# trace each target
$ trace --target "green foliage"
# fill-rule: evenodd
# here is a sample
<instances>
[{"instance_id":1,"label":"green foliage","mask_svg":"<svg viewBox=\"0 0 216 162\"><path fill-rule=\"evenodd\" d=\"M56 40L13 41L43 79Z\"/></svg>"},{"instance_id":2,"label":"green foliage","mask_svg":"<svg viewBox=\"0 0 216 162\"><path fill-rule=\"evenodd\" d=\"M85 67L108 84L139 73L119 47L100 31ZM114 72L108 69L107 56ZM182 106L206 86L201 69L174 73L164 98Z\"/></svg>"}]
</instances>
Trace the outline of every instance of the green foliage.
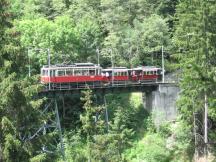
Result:
<instances>
[{"instance_id":1,"label":"green foliage","mask_svg":"<svg viewBox=\"0 0 216 162\"><path fill-rule=\"evenodd\" d=\"M35 12L40 14L40 16L45 17L48 19L52 20L57 16L61 15L65 10L66 5L61 1L57 0L46 0L42 1L38 0L34 0L35 10Z\"/></svg>"},{"instance_id":2,"label":"green foliage","mask_svg":"<svg viewBox=\"0 0 216 162\"><path fill-rule=\"evenodd\" d=\"M215 28L211 28L216 24L212 17L216 17L216 13L214 9L213 9L216 5L215 1L199 1L195 0L191 1L181 1L177 7L177 14L176 29L174 35L174 39L176 47L182 49L174 55L179 62L179 67L182 71L181 79L181 83L180 85L182 90L180 99L178 103L181 117L182 120L186 121L189 126L193 126L193 118L194 112L201 113L204 107L204 97L206 93L208 100L207 100L210 110L208 114L214 122L215 120L214 116L215 112L214 100L215 96L215 60L214 62L216 56L215 51L216 45L215 47L216 32ZM198 130L198 134L203 134L202 130ZM202 117L197 118L201 121L203 121ZM215 139L209 139L211 141Z\"/></svg>"},{"instance_id":3,"label":"green foliage","mask_svg":"<svg viewBox=\"0 0 216 162\"><path fill-rule=\"evenodd\" d=\"M171 60L178 63L165 66L170 67L177 67L182 72L181 79L181 96L178 102L180 121L172 125L165 123L157 131L151 118L146 118L141 102L132 94L107 96L108 100L109 123L105 122L105 114L104 107L99 107L94 104L91 92L86 92L83 106L69 97L64 101L67 112L63 112L63 117L67 117L67 123L62 124L66 130L74 129L76 133L70 134L65 138L66 156L69 161L86 161L90 159L94 161L125 161L124 157L129 161L191 161L194 149L192 132L193 112L201 112L204 106L204 94L208 95L209 117L213 124L216 120L215 83L215 64L215 40L216 28L215 30L216 3L212 1L184 0L180 1L174 0L138 0L134 1L128 0L46 0L42 1L36 0L27 0L23 1L15 0L0 0L0 7L0 127L0 161L41 161L52 160L55 156L51 157L47 154L38 152L41 148L42 143L51 143L57 132L41 136L33 140L26 139L52 115L45 116L40 113L44 100L32 99L41 87L37 84L38 76L30 78L26 77L29 57L33 75L38 74L41 66L47 63L47 47L51 52L51 64L77 62L96 62L96 49L100 49L100 61L103 66L111 66L111 56L114 61L114 65L131 67L139 65L161 65L161 46L164 45L166 58L172 53ZM215 142L215 125L209 131L209 139ZM139 140L144 136L143 140L132 144L135 140ZM38 47L43 50L37 51ZM173 29L173 19L175 24ZM172 42L169 37L173 37Z\"/></svg>"},{"instance_id":4,"label":"green foliage","mask_svg":"<svg viewBox=\"0 0 216 162\"><path fill-rule=\"evenodd\" d=\"M0 80L0 96L1 94L0 103L0 142L1 150L0 148L1 161L29 161L31 157L33 157L38 154L37 152L40 148L43 141L41 137L34 140L29 139L35 131L39 127L43 124L43 120L44 118L40 116L40 107L43 102L43 99L35 100L31 98L36 95L40 87L37 82L38 78L36 77L29 78L24 75L25 69L25 64L26 58L24 54L23 49L20 44L20 38L18 33L12 25L11 21L10 6L8 1L1 1L0 4L0 16L1 24L0 55L1 59Z\"/></svg>"},{"instance_id":5,"label":"green foliage","mask_svg":"<svg viewBox=\"0 0 216 162\"><path fill-rule=\"evenodd\" d=\"M131 66L143 64L148 65L160 65L161 56L161 49L162 45L168 50L171 44L169 36L169 30L165 20L163 20L160 16L156 15L152 15L147 18L142 22L141 22L136 19L133 22L133 27L126 25L119 31L115 32L110 32L106 38L104 43L105 47L103 50L104 57L108 56L109 58L112 50L112 54L114 58L114 63L117 64L121 63L121 61L124 66L128 66L128 59Z\"/></svg>"},{"instance_id":6,"label":"green foliage","mask_svg":"<svg viewBox=\"0 0 216 162\"><path fill-rule=\"evenodd\" d=\"M30 162L41 162L46 161L46 154L44 153L45 154L40 154L30 159Z\"/></svg>"},{"instance_id":7,"label":"green foliage","mask_svg":"<svg viewBox=\"0 0 216 162\"><path fill-rule=\"evenodd\" d=\"M186 161L191 161L192 157L193 149L193 145L191 145L192 137L193 135L191 131L191 127L189 124L188 126L186 122L181 121L174 123L162 123L157 131L156 130L152 131L151 119L146 122L148 129L141 140L133 142L133 147L132 147L126 150L123 155L128 161L144 161L148 162L155 161L171 161L175 162Z\"/></svg>"},{"instance_id":8,"label":"green foliage","mask_svg":"<svg viewBox=\"0 0 216 162\"><path fill-rule=\"evenodd\" d=\"M92 61L96 62L96 49L100 47L101 46L102 38L102 32L100 28L100 26L97 21L92 18L80 18L78 22L76 24L75 30L77 33L77 38L79 41L78 48L77 46L78 60L81 61L85 62L88 61Z\"/></svg>"},{"instance_id":9,"label":"green foliage","mask_svg":"<svg viewBox=\"0 0 216 162\"><path fill-rule=\"evenodd\" d=\"M102 121L101 112L102 112L104 108L102 107L97 107L93 106L92 97L92 91L89 89L90 90L86 91L83 92L85 96L82 98L81 99L84 103L83 107L85 110L84 115L83 113L80 117L80 119L82 123L82 127L83 131L87 136L87 140L89 140L88 142L92 141L93 135L103 133L104 126L104 122Z\"/></svg>"},{"instance_id":10,"label":"green foliage","mask_svg":"<svg viewBox=\"0 0 216 162\"><path fill-rule=\"evenodd\" d=\"M168 138L167 142L167 146L171 154L172 161L180 162L181 161L191 161L193 157L193 144L191 144L193 140L193 133L191 130L192 126L183 121L179 121L174 124L171 125L171 129L172 135Z\"/></svg>"},{"instance_id":11,"label":"green foliage","mask_svg":"<svg viewBox=\"0 0 216 162\"><path fill-rule=\"evenodd\" d=\"M164 162L169 161L169 152L166 148L166 146L165 139L158 134L148 134L142 139L144 140L139 141L133 148L126 151L125 154L127 160L130 161L139 162L137 161L155 162L159 162L157 161Z\"/></svg>"},{"instance_id":12,"label":"green foliage","mask_svg":"<svg viewBox=\"0 0 216 162\"><path fill-rule=\"evenodd\" d=\"M87 160L88 154L87 149L88 149L86 144L81 137L80 134L76 134L71 132L69 133L65 133L64 144L65 142L65 157L67 161L76 162L88 161Z\"/></svg>"},{"instance_id":13,"label":"green foliage","mask_svg":"<svg viewBox=\"0 0 216 162\"><path fill-rule=\"evenodd\" d=\"M82 131L76 134L72 133L65 137L66 151L66 159L73 161L81 161L86 159L90 159L93 161L123 161L123 157L122 154L125 149L131 146L134 135L134 130L138 129L140 122L140 120L143 121L142 117L139 110L144 108L140 107L141 101L137 97L142 96L139 94L133 94L130 100L131 104L129 107L127 102L123 104L125 104L124 108L118 105L118 109L112 107L116 109L113 113L109 114L109 130L106 130L107 126L103 117L105 115L103 109L94 106L91 93L91 91L85 91L82 100L84 103L83 107L85 110L81 116L80 119L82 123ZM121 102L131 96L127 94L119 96L117 100ZM107 96L108 102L111 98L116 96ZM108 111L111 112L111 105L108 105ZM113 106L117 103L116 102L112 102ZM138 117L138 119L134 118Z\"/></svg>"},{"instance_id":14,"label":"green foliage","mask_svg":"<svg viewBox=\"0 0 216 162\"><path fill-rule=\"evenodd\" d=\"M42 65L47 64L47 49L50 48L51 54L51 62L54 63L59 63L58 59L59 60L63 61L63 55L67 54L67 59L73 59L77 58L77 55L75 50L74 49L76 45L77 40L75 35L76 35L74 27L74 23L66 16L62 16L64 17L59 17L55 19L55 23L47 20L43 18L41 18L33 20L27 20L19 21L17 25L18 29L22 34L21 39L22 45L27 48L30 48L26 54L30 58L33 73L34 73L38 74L39 70L39 69ZM40 49L39 51L34 49L35 46L37 48L35 49ZM36 69L36 71L33 70Z\"/></svg>"},{"instance_id":15,"label":"green foliage","mask_svg":"<svg viewBox=\"0 0 216 162\"><path fill-rule=\"evenodd\" d=\"M94 143L91 144L92 150L92 156L95 162L96 161L112 161L114 162L121 161L121 152L120 148L122 145L122 140L121 136L118 135L120 134L116 134L108 133L110 134L98 135L94 136Z\"/></svg>"}]
</instances>

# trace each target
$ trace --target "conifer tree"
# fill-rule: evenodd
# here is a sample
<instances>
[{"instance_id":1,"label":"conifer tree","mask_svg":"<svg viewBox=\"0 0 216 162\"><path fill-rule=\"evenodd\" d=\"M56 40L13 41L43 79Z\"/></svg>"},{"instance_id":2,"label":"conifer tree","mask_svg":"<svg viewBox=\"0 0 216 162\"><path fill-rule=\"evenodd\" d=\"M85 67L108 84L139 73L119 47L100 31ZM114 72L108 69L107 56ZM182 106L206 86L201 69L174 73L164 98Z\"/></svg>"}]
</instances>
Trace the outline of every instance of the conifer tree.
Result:
<instances>
[{"instance_id":1,"label":"conifer tree","mask_svg":"<svg viewBox=\"0 0 216 162\"><path fill-rule=\"evenodd\" d=\"M39 109L43 100L33 100L32 98L37 92L39 86L36 83L36 77L30 78L26 77L25 65L26 61L25 53L20 44L19 37L19 33L13 28L10 10L10 1L6 0L2 0L0 3L0 60L1 60L0 65L0 109L0 155L1 161L29 161L32 157L37 156L38 153L36 151L40 150L42 145L39 138L32 140L33 134L43 123L40 113Z\"/></svg>"},{"instance_id":2,"label":"conifer tree","mask_svg":"<svg viewBox=\"0 0 216 162\"><path fill-rule=\"evenodd\" d=\"M84 97L80 99L85 102L84 103L83 107L85 110L84 115L83 113L80 117L80 119L82 123L82 130L86 136L86 140L88 151L88 158L89 160L93 157L92 152L93 148L93 144L95 140L95 138L94 140L95 135L103 134L104 130L105 130L105 126L104 122L101 117L100 113L103 111L103 107L97 107L93 105L92 96L92 92L89 88L89 90L82 92L84 93Z\"/></svg>"},{"instance_id":3,"label":"conifer tree","mask_svg":"<svg viewBox=\"0 0 216 162\"><path fill-rule=\"evenodd\" d=\"M177 7L177 16L176 29L174 39L176 43L177 49L180 49L179 53L176 55L179 61L181 70L182 68L181 83L181 87L182 91L181 96L179 103L180 110L182 119L186 120L191 126L193 122L193 112L201 112L204 107L204 96L207 95L208 97L209 111L209 117L212 121L216 121L215 114L215 93L216 89L215 84L216 80L215 73L216 61L215 63L216 55L216 46L215 42L216 36L216 31L214 27L216 24L215 18L216 16L216 12L214 8L216 7L216 1L208 1L190 0L192 1L183 0ZM198 133L203 134L202 131ZM210 132L211 135L211 129Z\"/></svg>"}]
</instances>

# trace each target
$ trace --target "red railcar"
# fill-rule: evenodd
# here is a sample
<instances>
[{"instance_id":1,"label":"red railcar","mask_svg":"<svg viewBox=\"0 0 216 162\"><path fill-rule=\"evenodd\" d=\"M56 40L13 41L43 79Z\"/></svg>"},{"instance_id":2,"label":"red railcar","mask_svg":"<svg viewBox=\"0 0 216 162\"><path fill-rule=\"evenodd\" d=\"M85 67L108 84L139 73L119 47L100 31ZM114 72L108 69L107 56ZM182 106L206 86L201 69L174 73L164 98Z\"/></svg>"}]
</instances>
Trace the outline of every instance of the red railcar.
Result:
<instances>
[{"instance_id":1,"label":"red railcar","mask_svg":"<svg viewBox=\"0 0 216 162\"><path fill-rule=\"evenodd\" d=\"M162 70L163 69L152 66L143 66L139 67L131 69L132 70L131 75L132 73L132 80L135 81L143 82L152 81L160 81L161 79Z\"/></svg>"},{"instance_id":2,"label":"red railcar","mask_svg":"<svg viewBox=\"0 0 216 162\"><path fill-rule=\"evenodd\" d=\"M69 88L67 87L73 88L73 87L89 85L96 86L100 86L107 85L107 83L113 83L117 84L126 83L130 84L135 83L140 83L149 81L154 82L159 81L161 77L161 68L151 67L147 67L143 66L135 68L129 69L125 67L119 67L103 69L98 65L96 65L92 63L76 63L72 65L60 65L44 66L41 70L41 83L48 85L49 83L49 88L55 89L56 88Z\"/></svg>"},{"instance_id":3,"label":"red railcar","mask_svg":"<svg viewBox=\"0 0 216 162\"><path fill-rule=\"evenodd\" d=\"M102 78L101 72L102 68L100 66L90 63L77 63L73 65L58 65L47 67L49 66L44 66L41 70L41 82L46 84L47 83L67 83L86 82L91 82L102 81L103 77Z\"/></svg>"},{"instance_id":4,"label":"red railcar","mask_svg":"<svg viewBox=\"0 0 216 162\"><path fill-rule=\"evenodd\" d=\"M109 82L109 83L113 82L117 82L119 83L131 80L129 78L129 73L130 69L128 69L125 67L114 67L116 68L112 68L104 69L102 71L103 81L105 82Z\"/></svg>"}]
</instances>

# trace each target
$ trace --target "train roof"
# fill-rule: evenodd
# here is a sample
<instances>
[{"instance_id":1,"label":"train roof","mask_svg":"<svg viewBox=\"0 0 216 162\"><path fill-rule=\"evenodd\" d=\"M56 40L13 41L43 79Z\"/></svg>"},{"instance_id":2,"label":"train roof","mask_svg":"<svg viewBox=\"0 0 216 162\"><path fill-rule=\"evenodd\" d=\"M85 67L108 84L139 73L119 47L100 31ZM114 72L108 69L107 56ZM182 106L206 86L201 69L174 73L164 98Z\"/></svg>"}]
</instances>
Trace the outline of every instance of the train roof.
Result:
<instances>
[{"instance_id":1,"label":"train roof","mask_svg":"<svg viewBox=\"0 0 216 162\"><path fill-rule=\"evenodd\" d=\"M155 66L140 66L132 69L137 70L141 70L146 71L150 71L153 70L151 71L162 69Z\"/></svg>"},{"instance_id":2,"label":"train roof","mask_svg":"<svg viewBox=\"0 0 216 162\"><path fill-rule=\"evenodd\" d=\"M112 68L102 69L103 72L110 71L120 72L124 72L129 70L131 70L126 68L126 67L114 67Z\"/></svg>"},{"instance_id":3,"label":"train roof","mask_svg":"<svg viewBox=\"0 0 216 162\"><path fill-rule=\"evenodd\" d=\"M74 65L78 67L79 66L96 66L96 64L90 63L74 63Z\"/></svg>"},{"instance_id":4,"label":"train roof","mask_svg":"<svg viewBox=\"0 0 216 162\"><path fill-rule=\"evenodd\" d=\"M101 68L100 65L98 65L91 63L73 63L75 64L66 65L68 64L63 64L49 65L51 66L45 65L44 64L43 69L60 69L71 68L75 68L79 69L88 68L86 69L91 68Z\"/></svg>"}]
</instances>

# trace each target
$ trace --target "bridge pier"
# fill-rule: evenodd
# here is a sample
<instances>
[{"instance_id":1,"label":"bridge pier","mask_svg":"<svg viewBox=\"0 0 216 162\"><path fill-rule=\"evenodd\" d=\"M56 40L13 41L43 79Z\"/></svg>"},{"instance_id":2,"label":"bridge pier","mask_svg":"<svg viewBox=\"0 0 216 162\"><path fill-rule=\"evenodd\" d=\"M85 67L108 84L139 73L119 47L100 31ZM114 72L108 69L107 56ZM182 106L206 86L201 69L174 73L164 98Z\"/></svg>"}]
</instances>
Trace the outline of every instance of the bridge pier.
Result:
<instances>
[{"instance_id":1,"label":"bridge pier","mask_svg":"<svg viewBox=\"0 0 216 162\"><path fill-rule=\"evenodd\" d=\"M156 126L159 126L161 122L166 121L173 121L175 120L177 116L177 112L176 101L179 95L179 92L180 90L178 86L174 84L159 84L159 85L156 91L146 92L144 96L145 103L145 107L148 112L152 113L153 117L153 120Z\"/></svg>"}]
</instances>

